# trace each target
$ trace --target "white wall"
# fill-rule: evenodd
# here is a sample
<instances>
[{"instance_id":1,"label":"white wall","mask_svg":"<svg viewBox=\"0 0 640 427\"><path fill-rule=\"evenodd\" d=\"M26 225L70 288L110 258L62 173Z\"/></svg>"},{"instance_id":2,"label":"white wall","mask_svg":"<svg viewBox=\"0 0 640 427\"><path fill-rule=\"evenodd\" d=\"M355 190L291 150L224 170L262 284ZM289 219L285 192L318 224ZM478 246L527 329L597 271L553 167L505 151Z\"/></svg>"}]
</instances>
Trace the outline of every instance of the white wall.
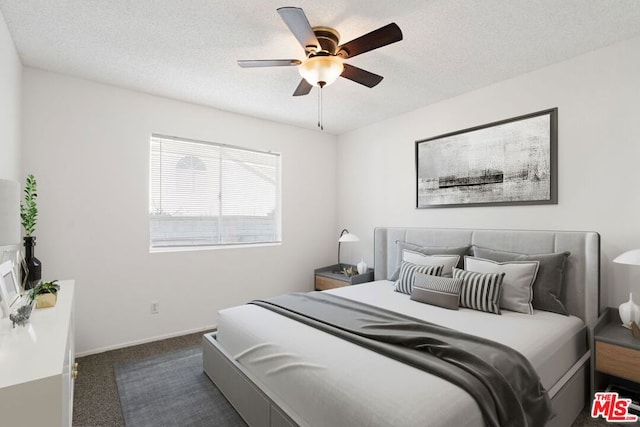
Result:
<instances>
[{"instance_id":1,"label":"white wall","mask_svg":"<svg viewBox=\"0 0 640 427\"><path fill-rule=\"evenodd\" d=\"M35 174L39 185L39 216L36 255L43 263L43 279L75 278L77 291L76 308L77 352L86 353L215 325L216 310L289 291L313 290L313 268L333 262L337 235L336 210L336 138L319 132L309 131L25 67L23 93L23 153L25 169ZM149 225L148 218L149 138L152 132L282 152L282 245L278 246L171 253L148 253ZM160 301L160 314L150 315L151 300Z\"/></svg>"},{"instance_id":2,"label":"white wall","mask_svg":"<svg viewBox=\"0 0 640 427\"><path fill-rule=\"evenodd\" d=\"M3 16L0 11L0 140L0 178L23 182L20 173L20 113L21 91L22 65L17 53L12 39L9 33Z\"/></svg>"},{"instance_id":3,"label":"white wall","mask_svg":"<svg viewBox=\"0 0 640 427\"><path fill-rule=\"evenodd\" d=\"M546 68L451 99L342 135L338 139L338 225L347 227L363 239L361 247L343 252L355 262L364 251L366 261L372 265L373 249L372 237L374 226L419 226L434 227L593 230L601 233L602 261L602 305L616 306L627 299L630 288L636 292L636 302L640 296L640 268L615 264L610 261L620 253L640 246L640 38L636 38ZM554 107L559 108L559 203L554 205L428 209L415 209L415 141L466 128L542 110Z\"/></svg>"},{"instance_id":4,"label":"white wall","mask_svg":"<svg viewBox=\"0 0 640 427\"><path fill-rule=\"evenodd\" d=\"M640 54L640 37L519 77L433 105L337 137L327 135L28 68L22 74L23 171L35 173L39 181L40 209L36 255L43 261L45 278L75 278L77 282L77 351L85 353L212 326L218 309L256 298L312 288L312 269L334 262L336 235L343 226L359 236L363 242L343 245L343 261L357 262L362 254L373 265L373 228L380 225L493 228L598 230L602 235L603 306L621 304L630 288L640 295L640 274L632 267L611 264L612 259L625 250L640 247L638 164L640 157ZM281 151L283 166L283 245L273 247L148 254L148 139L151 132ZM415 141L437 135L553 107L559 108L559 204L534 206L415 209ZM12 101L0 100L0 118L14 124L20 117L20 65L5 27L0 24L0 60L11 65L0 70L0 89L8 88ZM19 130L0 140L0 147L10 151L11 161L0 160L0 175L17 177L16 162L20 155ZM160 315L149 315L149 301L160 300Z\"/></svg>"}]
</instances>

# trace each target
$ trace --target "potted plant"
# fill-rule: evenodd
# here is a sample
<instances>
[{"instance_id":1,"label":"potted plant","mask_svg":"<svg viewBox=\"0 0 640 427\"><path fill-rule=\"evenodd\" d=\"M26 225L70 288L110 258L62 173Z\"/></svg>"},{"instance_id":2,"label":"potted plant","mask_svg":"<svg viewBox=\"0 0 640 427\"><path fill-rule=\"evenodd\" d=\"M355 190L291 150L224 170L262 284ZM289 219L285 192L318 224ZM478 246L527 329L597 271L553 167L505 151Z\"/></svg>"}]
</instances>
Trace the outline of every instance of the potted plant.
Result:
<instances>
[{"instance_id":1,"label":"potted plant","mask_svg":"<svg viewBox=\"0 0 640 427\"><path fill-rule=\"evenodd\" d=\"M41 278L41 264L34 254L35 238L34 233L37 220L38 211L36 202L37 194L37 183L34 175L29 174L26 179L24 203L20 203L20 214L25 234L24 238L26 270L26 274L25 289L30 289L34 287Z\"/></svg>"},{"instance_id":2,"label":"potted plant","mask_svg":"<svg viewBox=\"0 0 640 427\"><path fill-rule=\"evenodd\" d=\"M57 299L57 294L60 288L60 284L57 284L57 280L54 280L50 282L42 282L37 284L29 291L28 296L31 301L35 300L36 308L44 308L51 307L55 306Z\"/></svg>"}]
</instances>

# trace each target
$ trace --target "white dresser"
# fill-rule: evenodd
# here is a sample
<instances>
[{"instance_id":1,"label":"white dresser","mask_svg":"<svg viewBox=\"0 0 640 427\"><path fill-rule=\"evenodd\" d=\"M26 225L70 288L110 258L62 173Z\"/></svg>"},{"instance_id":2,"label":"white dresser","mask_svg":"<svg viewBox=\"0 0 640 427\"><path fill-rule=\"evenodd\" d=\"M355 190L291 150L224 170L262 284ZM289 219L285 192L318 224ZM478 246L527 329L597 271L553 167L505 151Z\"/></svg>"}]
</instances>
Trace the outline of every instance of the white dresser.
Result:
<instances>
[{"instance_id":1,"label":"white dresser","mask_svg":"<svg viewBox=\"0 0 640 427\"><path fill-rule=\"evenodd\" d=\"M74 359L74 281L67 280L58 282L61 286L55 307L50 308L34 309L25 327L17 325L13 329L8 318L0 319L0 424L8 426L72 426L73 385L77 370Z\"/></svg>"}]
</instances>

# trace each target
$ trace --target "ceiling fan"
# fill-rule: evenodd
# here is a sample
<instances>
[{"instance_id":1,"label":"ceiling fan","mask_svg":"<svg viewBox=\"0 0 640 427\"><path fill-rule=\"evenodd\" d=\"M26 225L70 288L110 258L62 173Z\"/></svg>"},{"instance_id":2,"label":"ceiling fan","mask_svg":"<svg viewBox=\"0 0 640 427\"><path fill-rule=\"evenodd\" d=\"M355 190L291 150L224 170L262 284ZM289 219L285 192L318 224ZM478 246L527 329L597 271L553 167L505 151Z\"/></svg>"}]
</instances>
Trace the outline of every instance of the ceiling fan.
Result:
<instances>
[{"instance_id":1,"label":"ceiling fan","mask_svg":"<svg viewBox=\"0 0 640 427\"><path fill-rule=\"evenodd\" d=\"M339 46L339 34L335 29L321 26L311 27L303 10L296 7L281 7L276 10L280 16L304 49L307 57L305 61L294 59L248 60L238 60L238 65L243 68L285 66L297 66L300 73L303 78L294 92L293 96L307 95L314 85L321 88L330 84L340 76L371 88L379 84L383 77L365 70L342 62L345 60L366 52L400 41L403 37L400 28L394 22Z\"/></svg>"}]
</instances>

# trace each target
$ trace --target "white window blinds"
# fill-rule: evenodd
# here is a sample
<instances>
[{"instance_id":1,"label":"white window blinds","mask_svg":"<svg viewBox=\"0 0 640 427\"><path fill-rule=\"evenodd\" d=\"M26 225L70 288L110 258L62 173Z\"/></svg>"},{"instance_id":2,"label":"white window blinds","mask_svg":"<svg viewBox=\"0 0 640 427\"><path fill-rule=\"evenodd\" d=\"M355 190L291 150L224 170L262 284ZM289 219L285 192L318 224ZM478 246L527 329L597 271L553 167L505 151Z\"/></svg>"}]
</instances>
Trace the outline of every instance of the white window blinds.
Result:
<instances>
[{"instance_id":1,"label":"white window blinds","mask_svg":"<svg viewBox=\"0 0 640 427\"><path fill-rule=\"evenodd\" d=\"M150 248L271 243L280 241L280 155L225 145L158 135L153 134L150 143Z\"/></svg>"}]
</instances>

